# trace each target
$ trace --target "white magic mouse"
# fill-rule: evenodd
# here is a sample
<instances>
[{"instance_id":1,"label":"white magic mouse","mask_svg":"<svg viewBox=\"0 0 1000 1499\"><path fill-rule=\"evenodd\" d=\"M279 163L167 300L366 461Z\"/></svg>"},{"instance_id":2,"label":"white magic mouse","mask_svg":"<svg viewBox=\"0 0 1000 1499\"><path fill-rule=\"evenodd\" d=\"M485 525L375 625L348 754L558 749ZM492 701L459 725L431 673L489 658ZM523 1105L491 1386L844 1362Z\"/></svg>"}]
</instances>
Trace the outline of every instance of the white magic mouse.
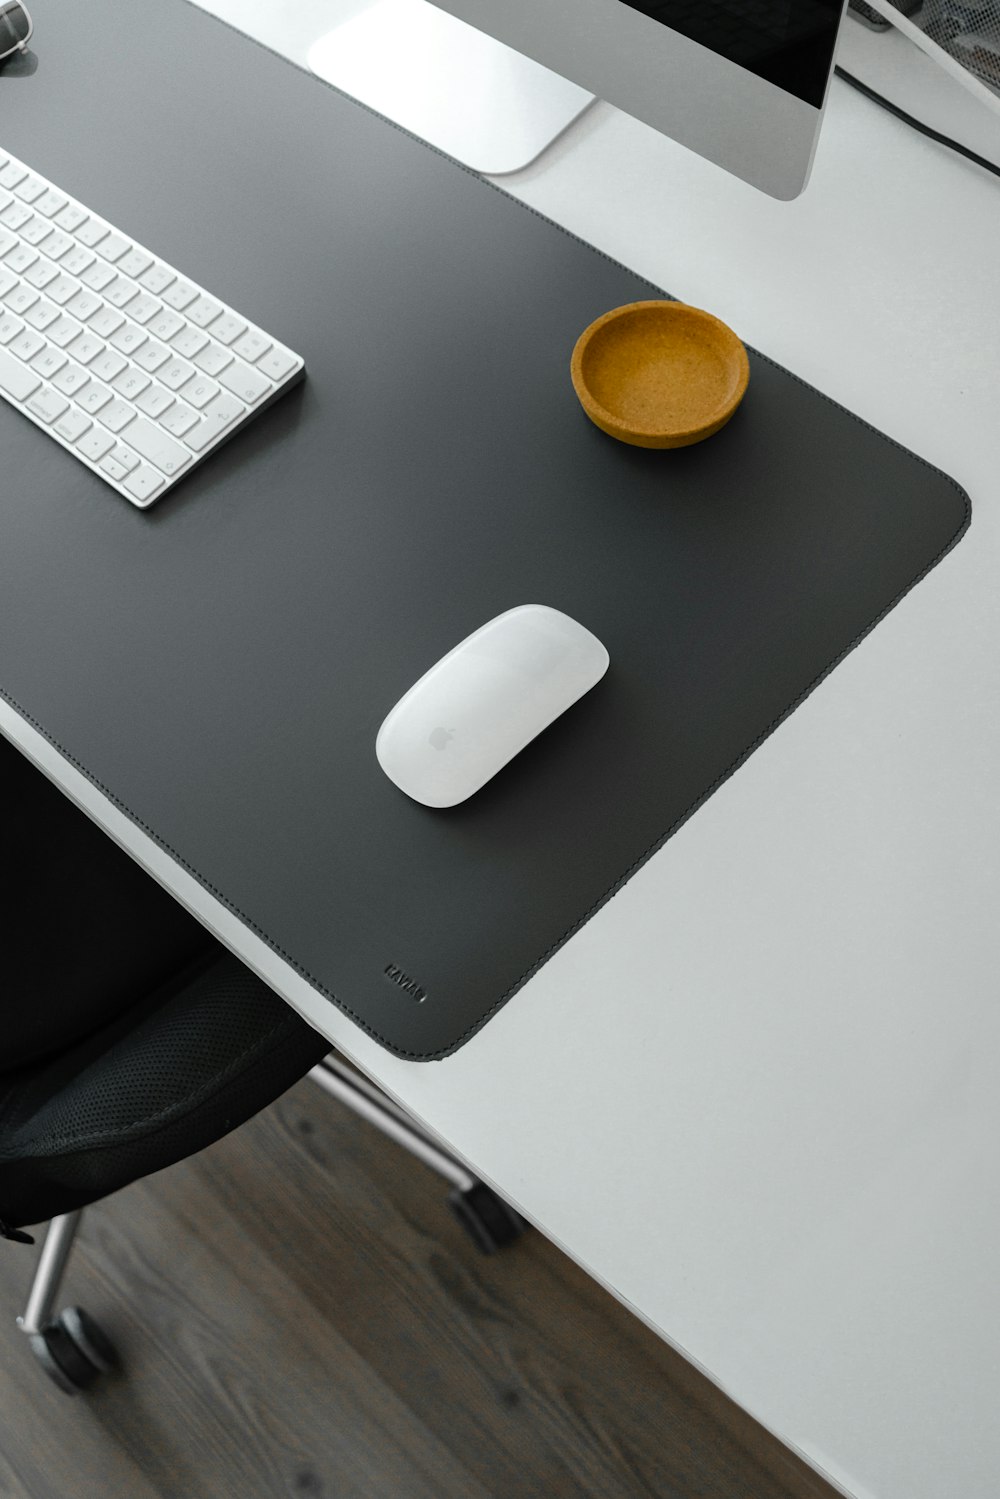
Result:
<instances>
[{"instance_id":1,"label":"white magic mouse","mask_svg":"<svg viewBox=\"0 0 1000 1499\"><path fill-rule=\"evenodd\" d=\"M591 632L562 612L541 604L519 605L489 621L437 662L399 701L383 721L376 740L376 755L383 772L406 794L427 807L442 808L456 805L474 794L533 739L600 680L610 664L607 650Z\"/></svg>"}]
</instances>

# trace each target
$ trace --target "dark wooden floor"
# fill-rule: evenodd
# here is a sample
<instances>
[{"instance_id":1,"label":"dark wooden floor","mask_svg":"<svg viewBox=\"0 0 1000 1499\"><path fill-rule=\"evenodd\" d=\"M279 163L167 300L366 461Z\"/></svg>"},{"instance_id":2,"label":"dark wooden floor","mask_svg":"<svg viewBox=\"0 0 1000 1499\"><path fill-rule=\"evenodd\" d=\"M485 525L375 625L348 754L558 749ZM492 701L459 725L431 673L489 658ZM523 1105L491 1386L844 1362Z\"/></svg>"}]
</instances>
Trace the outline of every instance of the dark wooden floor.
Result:
<instances>
[{"instance_id":1,"label":"dark wooden floor","mask_svg":"<svg viewBox=\"0 0 1000 1499\"><path fill-rule=\"evenodd\" d=\"M438 1181L306 1081L262 1116L200 1156L87 1211L62 1301L84 1305L119 1345L127 1369L83 1397L67 1398L50 1385L15 1327L37 1251L0 1243L0 1494L5 1499L384 1499L639 1499L831 1499L831 1491L537 1233L492 1259L479 1255L447 1213Z\"/></svg>"}]
</instances>

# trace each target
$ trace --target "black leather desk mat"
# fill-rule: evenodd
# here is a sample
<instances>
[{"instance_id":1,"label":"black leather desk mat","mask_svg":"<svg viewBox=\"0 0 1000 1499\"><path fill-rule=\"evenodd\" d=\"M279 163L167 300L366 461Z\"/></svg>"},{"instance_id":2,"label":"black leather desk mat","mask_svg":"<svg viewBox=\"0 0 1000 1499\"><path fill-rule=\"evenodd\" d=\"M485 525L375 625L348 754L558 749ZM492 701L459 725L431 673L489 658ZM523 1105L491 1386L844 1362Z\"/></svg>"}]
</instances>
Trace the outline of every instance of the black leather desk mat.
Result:
<instances>
[{"instance_id":1,"label":"black leather desk mat","mask_svg":"<svg viewBox=\"0 0 1000 1499\"><path fill-rule=\"evenodd\" d=\"M603 310L658 290L403 133L180 0L38 0L33 73L0 74L1 143L306 356L307 380L147 514L135 511L0 401L0 689L55 745L314 984L394 1052L423 1059L463 1043L647 858L964 532L969 502L956 484L757 354L745 403L729 427L705 445L664 455L625 448L591 427L574 400L567 365L576 334ZM483 621L519 602L546 602L576 616L607 644L613 665L604 681L471 802L435 813L406 800L378 770L372 745L383 714L431 663ZM385 972L397 967L428 993L419 1003Z\"/></svg>"}]
</instances>

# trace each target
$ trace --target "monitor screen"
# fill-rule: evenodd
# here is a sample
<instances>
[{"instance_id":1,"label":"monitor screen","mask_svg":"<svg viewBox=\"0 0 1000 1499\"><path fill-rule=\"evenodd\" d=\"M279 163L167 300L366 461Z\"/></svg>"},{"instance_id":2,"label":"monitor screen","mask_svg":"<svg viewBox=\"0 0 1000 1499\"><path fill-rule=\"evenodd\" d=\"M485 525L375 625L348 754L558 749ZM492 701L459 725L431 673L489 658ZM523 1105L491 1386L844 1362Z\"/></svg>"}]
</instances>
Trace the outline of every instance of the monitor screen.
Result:
<instances>
[{"instance_id":1,"label":"monitor screen","mask_svg":"<svg viewBox=\"0 0 1000 1499\"><path fill-rule=\"evenodd\" d=\"M841 0L621 0L635 10L818 108L822 105L842 8Z\"/></svg>"}]
</instances>

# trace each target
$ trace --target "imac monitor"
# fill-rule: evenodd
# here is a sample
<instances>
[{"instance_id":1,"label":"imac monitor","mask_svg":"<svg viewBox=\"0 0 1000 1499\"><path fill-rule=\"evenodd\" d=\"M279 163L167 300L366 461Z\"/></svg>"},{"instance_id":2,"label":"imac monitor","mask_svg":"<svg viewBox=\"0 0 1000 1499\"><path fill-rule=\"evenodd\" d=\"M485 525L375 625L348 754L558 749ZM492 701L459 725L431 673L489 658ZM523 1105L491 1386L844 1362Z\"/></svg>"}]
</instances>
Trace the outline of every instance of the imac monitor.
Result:
<instances>
[{"instance_id":1,"label":"imac monitor","mask_svg":"<svg viewBox=\"0 0 1000 1499\"><path fill-rule=\"evenodd\" d=\"M434 0L440 8L653 127L772 196L787 200L800 194L808 179L821 121L845 0Z\"/></svg>"}]
</instances>

